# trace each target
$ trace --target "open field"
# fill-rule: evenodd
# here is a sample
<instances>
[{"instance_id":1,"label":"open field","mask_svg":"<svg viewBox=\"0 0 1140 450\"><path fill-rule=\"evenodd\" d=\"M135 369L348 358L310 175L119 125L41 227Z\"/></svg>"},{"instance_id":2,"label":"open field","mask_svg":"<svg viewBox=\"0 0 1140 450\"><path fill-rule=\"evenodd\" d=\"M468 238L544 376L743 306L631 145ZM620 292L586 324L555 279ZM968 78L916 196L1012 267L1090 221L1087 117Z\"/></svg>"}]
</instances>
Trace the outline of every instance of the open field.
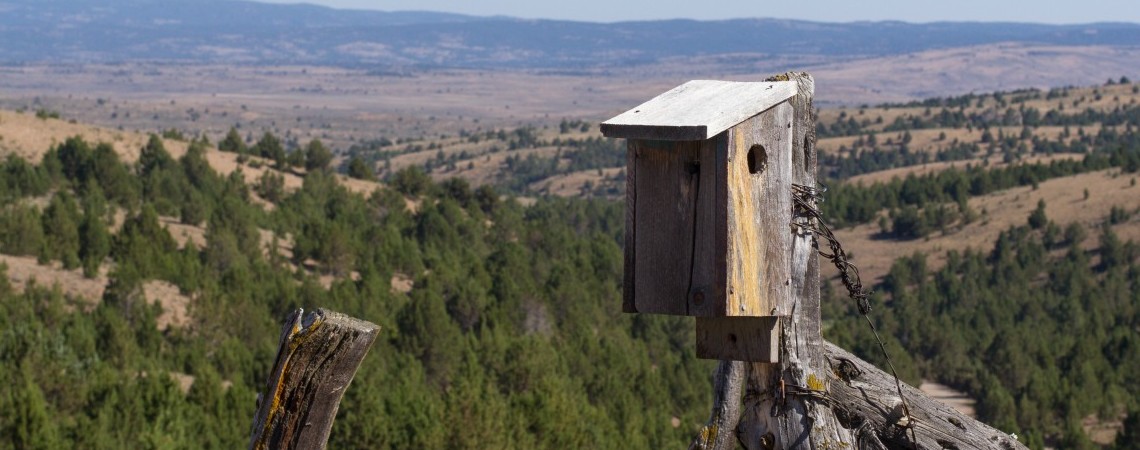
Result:
<instances>
[{"instance_id":1,"label":"open field","mask_svg":"<svg viewBox=\"0 0 1140 450\"><path fill-rule=\"evenodd\" d=\"M1022 44L996 44L929 51L891 57L834 59L773 57L762 54L720 55L669 60L651 65L558 71L522 70L447 70L392 72L309 66L233 66L160 63L128 63L108 65L28 65L0 67L0 108L58 109L64 117L114 128L145 131L173 128L217 138L235 124L256 136L265 130L302 141L318 137L340 149L372 139L427 139L472 130L557 123L563 117L599 122L689 79L757 80L774 73L790 70L809 70L816 76L818 105L827 106L867 104L1015 88L1086 85L1103 82L1106 77L1140 73L1140 48L1102 47L1056 47Z\"/></svg>"}]
</instances>

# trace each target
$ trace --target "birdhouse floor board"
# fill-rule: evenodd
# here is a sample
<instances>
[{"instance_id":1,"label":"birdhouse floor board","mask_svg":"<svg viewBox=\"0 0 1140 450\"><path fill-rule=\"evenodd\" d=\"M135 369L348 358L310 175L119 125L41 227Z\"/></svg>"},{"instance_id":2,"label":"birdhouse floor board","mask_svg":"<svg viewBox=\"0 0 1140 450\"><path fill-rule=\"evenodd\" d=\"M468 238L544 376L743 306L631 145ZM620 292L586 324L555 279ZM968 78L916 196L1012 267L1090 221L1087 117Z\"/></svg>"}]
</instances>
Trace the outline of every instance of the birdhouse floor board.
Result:
<instances>
[{"instance_id":1,"label":"birdhouse floor board","mask_svg":"<svg viewBox=\"0 0 1140 450\"><path fill-rule=\"evenodd\" d=\"M709 359L775 363L779 361L779 327L780 317L725 317L715 318L697 317L696 322L696 350L698 358Z\"/></svg>"}]
</instances>

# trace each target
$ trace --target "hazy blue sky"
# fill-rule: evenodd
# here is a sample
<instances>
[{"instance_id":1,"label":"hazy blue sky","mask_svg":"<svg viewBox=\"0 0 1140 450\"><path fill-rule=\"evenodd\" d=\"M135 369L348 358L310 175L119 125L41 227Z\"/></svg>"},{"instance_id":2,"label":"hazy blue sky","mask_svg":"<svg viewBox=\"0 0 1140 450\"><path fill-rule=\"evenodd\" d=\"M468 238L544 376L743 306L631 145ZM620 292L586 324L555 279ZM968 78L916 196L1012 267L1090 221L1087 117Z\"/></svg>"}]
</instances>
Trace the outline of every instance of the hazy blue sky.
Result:
<instances>
[{"instance_id":1,"label":"hazy blue sky","mask_svg":"<svg viewBox=\"0 0 1140 450\"><path fill-rule=\"evenodd\" d=\"M1040 0L1036 1L988 0L820 0L812 1L730 0L720 1L698 0L587 0L552 1L548 0L332 0L260 0L276 3L310 3L342 8L388 10L419 10L452 12L475 15L505 15L527 18L544 18L593 21L641 20L674 18L715 19L747 17L789 18L831 22L842 22L862 20L899 20L913 22L951 21L1004 21L1058 23L1083 23L1109 21L1140 22L1140 0Z\"/></svg>"}]
</instances>

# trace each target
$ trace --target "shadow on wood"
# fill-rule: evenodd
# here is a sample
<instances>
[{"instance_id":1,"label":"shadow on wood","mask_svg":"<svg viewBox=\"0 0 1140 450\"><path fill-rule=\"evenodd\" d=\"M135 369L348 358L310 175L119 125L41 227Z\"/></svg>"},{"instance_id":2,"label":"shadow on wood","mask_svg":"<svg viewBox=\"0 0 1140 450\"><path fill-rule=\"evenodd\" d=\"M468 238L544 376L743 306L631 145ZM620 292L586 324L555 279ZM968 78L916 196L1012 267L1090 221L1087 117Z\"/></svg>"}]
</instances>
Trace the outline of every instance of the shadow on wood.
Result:
<instances>
[{"instance_id":1,"label":"shadow on wood","mask_svg":"<svg viewBox=\"0 0 1140 450\"><path fill-rule=\"evenodd\" d=\"M360 364L378 336L379 326L335 312L319 309L306 315L299 309L287 317L283 326L276 359L265 386L258 398L258 405L251 432L249 449L324 449L341 400Z\"/></svg>"}]
</instances>

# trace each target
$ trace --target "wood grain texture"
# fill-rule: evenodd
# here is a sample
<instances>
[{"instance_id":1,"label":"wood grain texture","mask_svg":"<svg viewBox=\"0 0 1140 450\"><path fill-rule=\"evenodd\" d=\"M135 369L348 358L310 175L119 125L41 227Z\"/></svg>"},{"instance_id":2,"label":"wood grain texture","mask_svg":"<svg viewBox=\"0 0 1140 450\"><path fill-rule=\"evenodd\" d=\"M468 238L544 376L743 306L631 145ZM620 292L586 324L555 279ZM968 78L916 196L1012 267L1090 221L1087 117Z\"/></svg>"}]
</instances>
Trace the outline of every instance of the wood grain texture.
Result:
<instances>
[{"instance_id":1,"label":"wood grain texture","mask_svg":"<svg viewBox=\"0 0 1140 450\"><path fill-rule=\"evenodd\" d=\"M741 382L743 388L726 383L716 383L714 410L709 424L702 428L693 445L709 443L696 448L724 449L735 448L735 443L703 438L711 427L725 432L716 411L735 401L731 396L743 391L740 420L735 427L737 440L744 448L758 450L787 449L872 449L880 450L941 449L994 449L1017 450L1027 448L1012 437L972 419L906 385L903 392L911 413L909 420L903 413L893 377L822 339L820 325L819 260L810 235L794 225L786 231L794 237L789 255L791 270L790 283L794 300L786 317L781 319L779 327L779 363L745 363L746 376ZM793 178L796 183L814 187L817 167L813 106L814 81L807 73L788 73L774 78L780 81L791 80L797 84L798 94L789 101L795 111L793 126ZM732 364L722 360L721 367Z\"/></svg>"},{"instance_id":2,"label":"wood grain texture","mask_svg":"<svg viewBox=\"0 0 1140 450\"><path fill-rule=\"evenodd\" d=\"M693 80L664 93L601 124L603 136L633 139L668 140L703 140L708 139L792 97L796 92L796 84L788 82L738 82L703 80Z\"/></svg>"},{"instance_id":3,"label":"wood grain texture","mask_svg":"<svg viewBox=\"0 0 1140 450\"><path fill-rule=\"evenodd\" d=\"M725 151L726 141L724 134L701 142L698 197L696 208L697 213L695 225L692 255L691 281L686 297L688 304L688 315L700 317L717 317L725 315L726 302L725 283L723 272L717 272L717 262L722 256L717 250L725 237L725 225L717 221L719 184L723 184L718 175L722 169L717 166L717 154Z\"/></svg>"},{"instance_id":4,"label":"wood grain texture","mask_svg":"<svg viewBox=\"0 0 1140 450\"><path fill-rule=\"evenodd\" d=\"M701 450L735 448L736 438L733 430L739 421L740 413L740 400L742 393L745 363L740 361L721 361L713 375L714 394L713 405L709 420L700 430L689 446L689 450Z\"/></svg>"},{"instance_id":5,"label":"wood grain texture","mask_svg":"<svg viewBox=\"0 0 1140 450\"><path fill-rule=\"evenodd\" d=\"M705 312L714 301L714 232L715 178L711 176L715 163L715 141L647 141L635 140L630 145L636 155L634 163L636 203L633 214L633 308L640 313L691 315Z\"/></svg>"},{"instance_id":6,"label":"wood grain texture","mask_svg":"<svg viewBox=\"0 0 1140 450\"><path fill-rule=\"evenodd\" d=\"M726 275L729 293L726 316L771 316L785 314L791 300L789 280L789 259L791 239L788 229L791 220L792 132L793 109L788 103L782 103L728 130L727 205L728 262ZM749 160L754 149L762 158L751 171Z\"/></svg>"},{"instance_id":7,"label":"wood grain texture","mask_svg":"<svg viewBox=\"0 0 1140 450\"><path fill-rule=\"evenodd\" d=\"M1013 436L977 421L949 406L927 396L917 389L904 384L903 393L907 399L913 422L906 424L914 428L918 446L909 440L910 432L904 433L900 423L905 423L893 376L864 361L831 343L823 342L820 353L834 369L827 385L830 394L833 415L840 418L841 426L854 431L854 443L858 449L876 448L895 449L978 449L1015 450L1028 448ZM845 365L843 372L851 373L852 366L858 375L848 380L841 379L837 374L841 365Z\"/></svg>"},{"instance_id":8,"label":"wood grain texture","mask_svg":"<svg viewBox=\"0 0 1140 450\"><path fill-rule=\"evenodd\" d=\"M697 358L771 363L778 362L779 352L779 317L696 317L696 352Z\"/></svg>"},{"instance_id":9,"label":"wood grain texture","mask_svg":"<svg viewBox=\"0 0 1140 450\"><path fill-rule=\"evenodd\" d=\"M622 311L626 313L638 313L635 301L636 247L636 217L635 213L637 205L636 198L636 171L637 165L636 161L638 144L630 139L627 143L626 187L625 232L623 239L624 254L623 283L623 300Z\"/></svg>"},{"instance_id":10,"label":"wood grain texture","mask_svg":"<svg viewBox=\"0 0 1140 450\"><path fill-rule=\"evenodd\" d=\"M377 325L327 310L318 309L306 316L299 309L289 316L283 326L276 360L260 397L251 432L249 449L324 449L342 397L363 359L377 338L379 329Z\"/></svg>"},{"instance_id":11,"label":"wood grain texture","mask_svg":"<svg viewBox=\"0 0 1140 450\"><path fill-rule=\"evenodd\" d=\"M792 240L790 249L785 255L791 265L789 284L794 298L786 312L790 318L781 324L779 364L753 364L749 366L746 391L764 393L745 400L745 413L738 429L738 434L746 448L755 449L766 448L799 449L835 448L854 442L851 431L844 428L825 405L813 398L801 396L788 397L781 386L815 386L827 378L830 368L820 352L822 340L819 330L819 291L818 262L811 235L792 227L790 219L783 230ZM792 178L794 183L815 187L815 167L810 162L815 160L814 80L808 74L789 74L780 78L796 82L797 95L788 102L795 111L792 126ZM772 410L779 411L774 417Z\"/></svg>"}]
</instances>

